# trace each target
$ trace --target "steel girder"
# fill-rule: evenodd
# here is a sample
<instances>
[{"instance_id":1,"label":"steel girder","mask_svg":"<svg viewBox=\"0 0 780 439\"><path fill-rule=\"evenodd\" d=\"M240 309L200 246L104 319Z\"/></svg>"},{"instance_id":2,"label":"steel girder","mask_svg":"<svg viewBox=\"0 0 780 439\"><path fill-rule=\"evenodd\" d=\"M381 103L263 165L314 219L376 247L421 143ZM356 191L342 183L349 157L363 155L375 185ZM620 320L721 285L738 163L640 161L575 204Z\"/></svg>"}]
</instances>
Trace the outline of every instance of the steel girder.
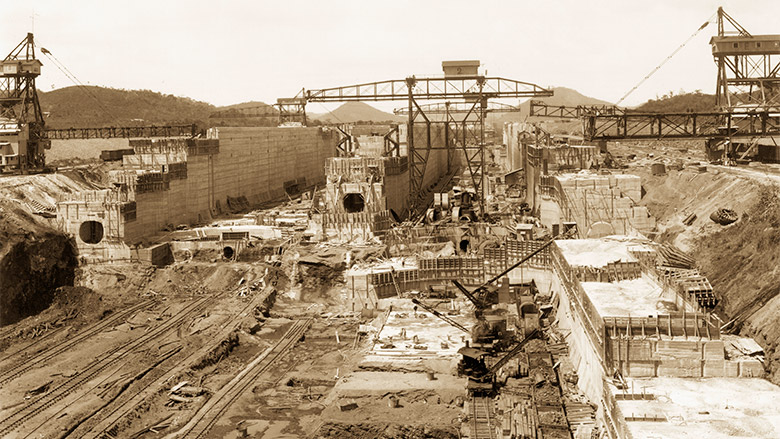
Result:
<instances>
[{"instance_id":1,"label":"steel girder","mask_svg":"<svg viewBox=\"0 0 780 439\"><path fill-rule=\"evenodd\" d=\"M780 135L780 112L755 111L742 113L729 112L691 113L630 113L619 115L590 115L583 118L584 138L589 141L631 139L668 139L762 137Z\"/></svg>"},{"instance_id":2,"label":"steel girder","mask_svg":"<svg viewBox=\"0 0 780 439\"><path fill-rule=\"evenodd\" d=\"M60 139L64 140L73 139L94 139L150 137L193 137L196 133L196 125L192 124L190 125L154 126L120 127L78 128L52 129L45 129L48 139Z\"/></svg>"},{"instance_id":3,"label":"steel girder","mask_svg":"<svg viewBox=\"0 0 780 439\"><path fill-rule=\"evenodd\" d=\"M445 102L443 103L433 103L420 106L428 115L438 115L443 114L445 115L463 113L472 113L473 102ZM501 112L517 112L521 111L521 107L495 102L487 102L486 113ZM399 115L407 115L407 107L400 107L393 110L394 114Z\"/></svg>"},{"instance_id":4,"label":"steel girder","mask_svg":"<svg viewBox=\"0 0 780 439\"><path fill-rule=\"evenodd\" d=\"M484 126L488 100L495 98L552 97L553 91L534 84L505 78L480 76L419 78L413 76L405 79L374 82L331 88L305 91L303 95L307 102L388 101L395 100L407 100L407 105L404 114L408 115L407 143L409 160L409 204L412 215L423 208L427 194L424 185L425 173L432 150L446 149L450 155L454 148L461 148L466 155L467 165L480 198L481 212L484 212L484 188L482 171L485 155ZM456 113L466 114L461 118L454 119L451 112L446 114L443 121L431 120L425 106L418 101L453 99L465 101L456 105L464 107ZM475 115L479 130L469 126L466 121ZM469 139L476 137L476 148L471 145ZM439 111L434 108L431 116Z\"/></svg>"},{"instance_id":5,"label":"steel girder","mask_svg":"<svg viewBox=\"0 0 780 439\"><path fill-rule=\"evenodd\" d=\"M277 103L275 105L279 111L279 126L288 123L299 123L305 127L307 123L306 109L305 111L306 102L306 98L295 97L297 98L281 98L277 99Z\"/></svg>"},{"instance_id":6,"label":"steel girder","mask_svg":"<svg viewBox=\"0 0 780 439\"><path fill-rule=\"evenodd\" d=\"M587 106L583 105L573 106L559 106L549 105L541 101L530 100L530 116L561 118L580 118L591 115L618 115L626 113L624 108L611 105L597 105Z\"/></svg>"},{"instance_id":7,"label":"steel girder","mask_svg":"<svg viewBox=\"0 0 780 439\"><path fill-rule=\"evenodd\" d=\"M535 84L497 77L489 77L481 76L450 78L445 77L427 78L417 78L413 76L405 79L383 81L323 89L305 91L305 97L308 102L382 101L409 99L410 95L416 99L462 99L469 100L482 97L489 98L515 98L552 96L553 92Z\"/></svg>"}]
</instances>

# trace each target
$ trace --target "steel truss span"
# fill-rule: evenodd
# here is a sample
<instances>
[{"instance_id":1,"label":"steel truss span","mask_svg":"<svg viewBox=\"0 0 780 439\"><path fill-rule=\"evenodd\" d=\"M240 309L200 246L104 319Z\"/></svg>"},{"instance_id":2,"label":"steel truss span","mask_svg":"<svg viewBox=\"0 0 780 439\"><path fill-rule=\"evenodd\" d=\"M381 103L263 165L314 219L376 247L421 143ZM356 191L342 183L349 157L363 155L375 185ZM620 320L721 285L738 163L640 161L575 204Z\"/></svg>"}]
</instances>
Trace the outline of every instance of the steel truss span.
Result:
<instances>
[{"instance_id":1,"label":"steel truss span","mask_svg":"<svg viewBox=\"0 0 780 439\"><path fill-rule=\"evenodd\" d=\"M447 78L417 78L413 76L405 79L390 80L315 90L306 90L305 95L307 102L381 101L396 100L407 100L410 96L416 99L466 99L479 97L496 98L515 98L552 96L553 92L535 84L498 77L475 76L471 77Z\"/></svg>"},{"instance_id":2,"label":"steel truss span","mask_svg":"<svg viewBox=\"0 0 780 439\"><path fill-rule=\"evenodd\" d=\"M739 113L729 112L694 113L633 113L611 116L599 115L584 116L584 138L589 141L631 139L667 139L759 137L780 135L780 113L764 111Z\"/></svg>"},{"instance_id":3,"label":"steel truss span","mask_svg":"<svg viewBox=\"0 0 780 439\"><path fill-rule=\"evenodd\" d=\"M60 139L64 140L75 139L94 139L149 137L193 137L196 133L196 125L174 125L172 126L153 126L119 127L79 128L51 129L46 129L46 134L49 139Z\"/></svg>"},{"instance_id":4,"label":"steel truss span","mask_svg":"<svg viewBox=\"0 0 780 439\"><path fill-rule=\"evenodd\" d=\"M425 210L430 196L423 183L431 151L444 148L449 155L456 151L463 151L472 182L479 197L480 212L485 213L485 199L483 167L485 160L485 118L490 109L489 99L542 97L553 96L553 91L531 83L496 77L477 76L475 76L406 78L314 90L305 90L301 95L309 102L392 101L406 100L406 109L398 111L408 116L407 142L409 162L409 209L412 216ZM422 101L450 99L461 101L454 105L457 111L441 111L439 107L423 104ZM445 114L445 120L436 120L435 114Z\"/></svg>"}]
</instances>

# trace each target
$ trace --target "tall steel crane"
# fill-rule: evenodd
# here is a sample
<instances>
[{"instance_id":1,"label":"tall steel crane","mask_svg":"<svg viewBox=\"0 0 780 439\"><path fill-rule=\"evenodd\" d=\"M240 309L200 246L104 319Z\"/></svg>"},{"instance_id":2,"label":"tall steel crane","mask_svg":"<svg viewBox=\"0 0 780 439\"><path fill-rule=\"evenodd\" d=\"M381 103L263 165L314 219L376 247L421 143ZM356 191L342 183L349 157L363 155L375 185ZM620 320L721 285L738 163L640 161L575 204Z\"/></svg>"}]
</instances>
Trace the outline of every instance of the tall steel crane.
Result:
<instances>
[{"instance_id":1,"label":"tall steel crane","mask_svg":"<svg viewBox=\"0 0 780 439\"><path fill-rule=\"evenodd\" d=\"M457 140L450 131L448 122L432 120L423 108L422 101L439 100L462 100L471 104L474 111L483 113L489 99L542 97L553 96L553 91L531 83L496 77L488 77L477 73L478 61L444 61L442 65L444 77L411 77L315 90L306 90L298 95L305 101L282 100L279 104L280 116L302 120L306 102L406 101L408 118L407 143L409 162L409 204L411 212L417 213L425 207L427 194L424 185L426 169L432 150L452 150ZM475 188L480 195L480 206L483 214L485 209L482 165L485 161L484 117L482 113L476 154L466 155L472 177L476 183Z\"/></svg>"},{"instance_id":2,"label":"tall steel crane","mask_svg":"<svg viewBox=\"0 0 780 439\"><path fill-rule=\"evenodd\" d=\"M23 172L42 170L45 165L45 150L51 147L45 131L45 124L36 89L35 80L40 75L42 63L36 58L33 33L29 33L0 63L0 171L11 169L19 170Z\"/></svg>"}]
</instances>

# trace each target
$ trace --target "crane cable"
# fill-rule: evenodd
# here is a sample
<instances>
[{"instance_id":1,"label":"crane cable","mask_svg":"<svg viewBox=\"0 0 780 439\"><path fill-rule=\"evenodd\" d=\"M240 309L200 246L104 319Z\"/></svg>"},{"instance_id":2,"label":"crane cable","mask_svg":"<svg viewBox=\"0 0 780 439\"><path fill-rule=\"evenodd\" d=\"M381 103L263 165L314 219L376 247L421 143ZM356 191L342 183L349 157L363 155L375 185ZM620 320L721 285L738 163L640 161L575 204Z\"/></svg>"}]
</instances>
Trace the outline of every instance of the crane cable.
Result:
<instances>
[{"instance_id":1,"label":"crane cable","mask_svg":"<svg viewBox=\"0 0 780 439\"><path fill-rule=\"evenodd\" d=\"M80 89L97 103L105 113L107 113L116 120L120 119L96 96L96 94L80 81L68 68L47 49L43 47L40 47L41 52L70 80Z\"/></svg>"},{"instance_id":2,"label":"crane cable","mask_svg":"<svg viewBox=\"0 0 780 439\"><path fill-rule=\"evenodd\" d=\"M620 105L624 100L644 83L648 79L654 74L673 57L705 28L710 24L717 15L717 11L703 24L684 42L666 58L648 74L636 85L631 89L621 98L617 101L615 105Z\"/></svg>"}]
</instances>

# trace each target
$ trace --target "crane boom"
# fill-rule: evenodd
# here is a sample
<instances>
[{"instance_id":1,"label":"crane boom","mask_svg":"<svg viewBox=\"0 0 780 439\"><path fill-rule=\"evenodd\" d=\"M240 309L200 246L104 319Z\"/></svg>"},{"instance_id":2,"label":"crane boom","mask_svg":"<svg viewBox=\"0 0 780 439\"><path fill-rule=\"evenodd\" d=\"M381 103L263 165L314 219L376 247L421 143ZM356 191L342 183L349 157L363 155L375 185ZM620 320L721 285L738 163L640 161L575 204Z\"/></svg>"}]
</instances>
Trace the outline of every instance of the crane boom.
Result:
<instances>
[{"instance_id":1,"label":"crane boom","mask_svg":"<svg viewBox=\"0 0 780 439\"><path fill-rule=\"evenodd\" d=\"M445 315L440 313L432 307L416 299L412 299L413 303L423 308L427 311L438 317L456 328L468 334L471 334L471 331L461 324Z\"/></svg>"},{"instance_id":2,"label":"crane boom","mask_svg":"<svg viewBox=\"0 0 780 439\"><path fill-rule=\"evenodd\" d=\"M452 280L453 284L474 304L477 309L486 309L489 305L485 302L484 298L478 297L474 294L468 291L460 282L456 280Z\"/></svg>"},{"instance_id":3,"label":"crane boom","mask_svg":"<svg viewBox=\"0 0 780 439\"><path fill-rule=\"evenodd\" d=\"M486 376L494 374L510 360L519 354L527 343L538 334L539 330L535 329L528 334L527 334L523 340L521 341L494 364L488 369L484 376Z\"/></svg>"}]
</instances>

